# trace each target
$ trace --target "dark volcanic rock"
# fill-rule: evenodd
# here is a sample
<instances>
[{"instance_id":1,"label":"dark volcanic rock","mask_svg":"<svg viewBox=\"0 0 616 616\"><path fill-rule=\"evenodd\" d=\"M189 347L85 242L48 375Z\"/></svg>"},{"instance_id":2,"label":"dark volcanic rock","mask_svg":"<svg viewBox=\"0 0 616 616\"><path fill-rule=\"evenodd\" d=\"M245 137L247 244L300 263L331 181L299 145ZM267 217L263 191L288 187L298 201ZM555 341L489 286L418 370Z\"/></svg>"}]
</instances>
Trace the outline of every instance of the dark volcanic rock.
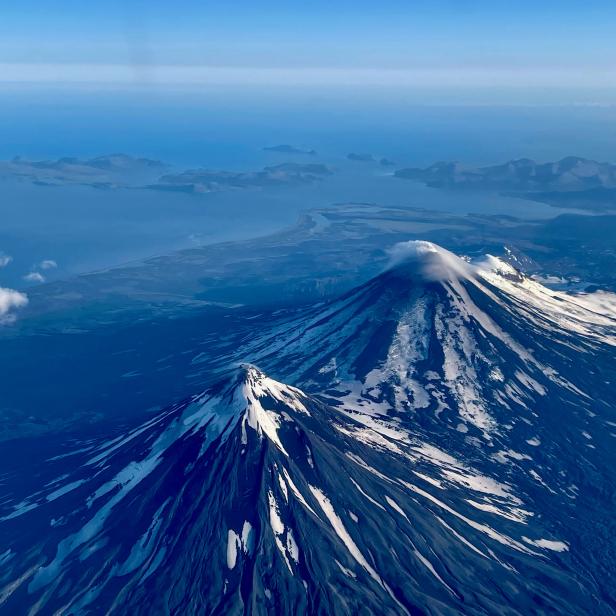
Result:
<instances>
[{"instance_id":1,"label":"dark volcanic rock","mask_svg":"<svg viewBox=\"0 0 616 616\"><path fill-rule=\"evenodd\" d=\"M34 606L43 613L306 614L612 614L615 596L612 549L615 409L613 394L616 318L605 294L571 296L548 290L497 258L471 264L430 243L412 242L395 246L387 271L333 301L268 318L254 318L250 331L229 341L230 355L219 359L219 379L205 391L153 415L142 423L107 436L81 437L38 460L33 455L17 475L5 471L0 509L0 599L7 614L27 613ZM269 376L239 358L265 365Z\"/></svg>"}]
</instances>

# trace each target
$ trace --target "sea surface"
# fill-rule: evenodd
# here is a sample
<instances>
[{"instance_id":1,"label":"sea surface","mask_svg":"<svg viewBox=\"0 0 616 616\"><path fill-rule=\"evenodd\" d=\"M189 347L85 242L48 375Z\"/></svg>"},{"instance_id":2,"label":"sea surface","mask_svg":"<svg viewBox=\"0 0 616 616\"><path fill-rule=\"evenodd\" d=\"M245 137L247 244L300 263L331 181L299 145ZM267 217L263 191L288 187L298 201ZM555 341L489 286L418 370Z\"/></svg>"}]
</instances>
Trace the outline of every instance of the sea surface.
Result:
<instances>
[{"instance_id":1,"label":"sea surface","mask_svg":"<svg viewBox=\"0 0 616 616\"><path fill-rule=\"evenodd\" d=\"M118 152L160 159L178 169L200 167L222 170L248 170L291 160L324 162L336 169L333 176L310 185L193 195L138 189L100 190L82 186L47 187L12 181L0 181L0 252L14 257L10 265L0 271L0 285L24 289L33 284L22 279L44 259L55 260L59 268L45 272L48 281L206 243L255 237L292 225L303 211L340 202L372 202L399 207L416 207L459 213L505 214L525 218L550 218L564 211L537 203L488 194L452 193L393 178L391 169L375 164L346 161L348 152L363 152L395 160L396 166L427 165L442 159L487 165L522 156L548 160L574 154L608 160L612 155L613 136L606 129L616 113L610 108L498 106L490 107L422 105L388 97L332 96L312 91L267 94L249 91L170 92L158 90L103 90L66 88L5 87L0 98L0 159L18 155L36 160L70 156L86 157ZM317 149L317 157L264 153L263 147L282 143Z\"/></svg>"}]
</instances>

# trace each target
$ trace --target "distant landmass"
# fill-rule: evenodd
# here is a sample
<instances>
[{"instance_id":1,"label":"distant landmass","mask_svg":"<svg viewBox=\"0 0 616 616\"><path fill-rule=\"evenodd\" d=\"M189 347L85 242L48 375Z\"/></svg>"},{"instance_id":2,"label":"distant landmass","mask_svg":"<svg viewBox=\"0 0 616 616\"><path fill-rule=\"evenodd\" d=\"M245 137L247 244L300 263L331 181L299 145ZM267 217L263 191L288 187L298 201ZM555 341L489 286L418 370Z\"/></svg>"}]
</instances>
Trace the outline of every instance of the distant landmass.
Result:
<instances>
[{"instance_id":1,"label":"distant landmass","mask_svg":"<svg viewBox=\"0 0 616 616\"><path fill-rule=\"evenodd\" d=\"M69 184L85 185L97 188L111 188L122 185L130 185L133 179L141 179L159 173L166 168L165 164L159 161L122 154L111 154L88 159L83 159L72 157L65 157L54 160L33 161L17 157L7 161L0 161L0 178L25 180L36 184L59 186Z\"/></svg>"},{"instance_id":2,"label":"distant landmass","mask_svg":"<svg viewBox=\"0 0 616 616\"><path fill-rule=\"evenodd\" d=\"M224 190L241 189L310 183L332 174L331 168L323 164L313 163L309 164L291 163L283 163L278 165L266 167L259 171L240 172L218 171L203 169L189 170L174 174L168 174L161 177L158 182L147 186L149 189L168 191L176 191L190 193L204 193Z\"/></svg>"},{"instance_id":3,"label":"distant landmass","mask_svg":"<svg viewBox=\"0 0 616 616\"><path fill-rule=\"evenodd\" d=\"M81 185L99 189L136 188L192 193L201 193L225 190L286 185L296 185L310 183L332 174L332 170L324 164L287 162L265 167L258 171L243 172L200 169L184 170L160 175L170 167L159 161L122 154L113 154L87 159L65 157L54 160L32 161L17 157L7 161L0 161L0 179L26 181L43 186Z\"/></svg>"},{"instance_id":4,"label":"distant landmass","mask_svg":"<svg viewBox=\"0 0 616 616\"><path fill-rule=\"evenodd\" d=\"M313 149L304 149L287 144L282 144L273 146L265 147L262 149L265 151L288 154L309 155L315 156L318 153Z\"/></svg>"},{"instance_id":5,"label":"distant landmass","mask_svg":"<svg viewBox=\"0 0 616 616\"><path fill-rule=\"evenodd\" d=\"M372 154L366 153L347 153L347 159L352 161L361 162L376 162L375 158Z\"/></svg>"},{"instance_id":6,"label":"distant landmass","mask_svg":"<svg viewBox=\"0 0 616 616\"><path fill-rule=\"evenodd\" d=\"M511 193L515 196L522 196L526 199L546 203L555 207L579 209L586 209L600 211L607 211L616 210L616 188L598 187L585 190L559 191L531 192L520 195L516 193Z\"/></svg>"},{"instance_id":7,"label":"distant landmass","mask_svg":"<svg viewBox=\"0 0 616 616\"><path fill-rule=\"evenodd\" d=\"M396 163L390 159L386 157L377 158L375 155L368 153L350 153L345 157L349 160L357 162L365 162L374 163L378 162L382 166L388 167L389 166L395 166Z\"/></svg>"},{"instance_id":8,"label":"distant landmass","mask_svg":"<svg viewBox=\"0 0 616 616\"><path fill-rule=\"evenodd\" d=\"M500 165L481 167L474 167L455 162L438 162L426 168L408 168L397 170L394 175L399 178L408 179L422 182L431 187L456 189L460 188L486 190L496 190L517 197L544 202L554 206L596 210L605 210L616 209L616 165L577 157L567 157L555 162L540 163L527 158L512 160Z\"/></svg>"}]
</instances>

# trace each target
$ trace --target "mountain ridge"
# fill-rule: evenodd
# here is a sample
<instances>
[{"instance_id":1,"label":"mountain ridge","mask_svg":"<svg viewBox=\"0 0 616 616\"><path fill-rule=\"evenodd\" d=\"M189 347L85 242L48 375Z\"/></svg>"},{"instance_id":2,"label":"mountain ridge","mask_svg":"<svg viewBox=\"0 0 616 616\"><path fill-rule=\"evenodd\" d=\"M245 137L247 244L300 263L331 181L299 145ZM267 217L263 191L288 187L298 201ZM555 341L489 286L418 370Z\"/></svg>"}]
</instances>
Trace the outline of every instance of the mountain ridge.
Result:
<instances>
[{"instance_id":1,"label":"mountain ridge","mask_svg":"<svg viewBox=\"0 0 616 616\"><path fill-rule=\"evenodd\" d=\"M4 601L37 597L46 610L62 607L73 614L93 609L93 603L142 614L152 609L238 613L292 613L298 609L314 613L357 613L366 607L374 613L405 614L429 605L447 611L447 605L461 605L471 582L460 570L453 577L447 553L430 545L426 538L447 537L466 555L467 565L501 579L503 592L514 578L501 559L543 560L542 553L566 551L566 545L558 540L514 538L506 534L528 515L507 487L475 473L443 454L438 464L429 461L434 452L416 450L426 465L408 481L401 457L387 449L376 449L355 436L362 427L298 390L273 380L252 366L241 366L209 391L171 409L117 439L95 444L84 453L69 453L74 465L96 469L96 473L63 478L3 518L4 522L43 516L53 502L66 514L52 524L51 534L61 538L49 563L30 567L3 595ZM478 503L489 494L501 516L482 512L459 497L435 497L435 468L449 475L463 493L473 493ZM73 587L70 603L63 605L61 586ZM477 597L478 605L493 606L488 595ZM558 597L548 591L543 600L561 605ZM141 603L154 589L157 603ZM558 586L559 574L554 569L550 574ZM199 571L199 576L189 575L186 566ZM479 519L469 518L469 510L479 513ZM506 523L499 531L499 518ZM523 601L534 603L530 594ZM480 518L491 517L489 525Z\"/></svg>"},{"instance_id":2,"label":"mountain ridge","mask_svg":"<svg viewBox=\"0 0 616 616\"><path fill-rule=\"evenodd\" d=\"M614 591L609 582L609 545L604 540L613 524L607 491L612 471L614 411L610 388L616 318L610 296L572 296L545 288L494 256L472 263L428 242L408 242L392 247L388 270L338 298L269 323L253 320L248 340L232 339L233 352L221 358L218 377L205 391L169 407L128 430L71 444L57 455L32 463L27 484L11 484L12 494L0 504L0 539L7 548L0 556L0 613L36 607L40 612L93 613L102 610L120 613L330 614L483 613L614 613Z\"/></svg>"},{"instance_id":3,"label":"mountain ridge","mask_svg":"<svg viewBox=\"0 0 616 616\"><path fill-rule=\"evenodd\" d=\"M432 187L469 188L530 191L535 190L554 190L571 191L601 187L616 188L616 165L573 156L569 156L554 162L539 163L527 158L513 159L502 164L482 167L478 167L450 161L440 161L425 168L407 168L398 170L393 174L399 178L420 181Z\"/></svg>"}]
</instances>

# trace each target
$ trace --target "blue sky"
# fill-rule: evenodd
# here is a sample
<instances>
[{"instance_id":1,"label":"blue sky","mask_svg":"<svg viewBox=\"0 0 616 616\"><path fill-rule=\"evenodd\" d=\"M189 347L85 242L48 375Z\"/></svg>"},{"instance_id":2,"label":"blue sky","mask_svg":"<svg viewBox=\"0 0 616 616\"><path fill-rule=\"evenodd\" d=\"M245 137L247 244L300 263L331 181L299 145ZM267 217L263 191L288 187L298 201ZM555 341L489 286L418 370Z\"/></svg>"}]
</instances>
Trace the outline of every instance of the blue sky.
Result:
<instances>
[{"instance_id":1,"label":"blue sky","mask_svg":"<svg viewBox=\"0 0 616 616\"><path fill-rule=\"evenodd\" d=\"M543 82L557 86L603 87L610 83L616 61L616 1L535 0L501 1L467 0L357 0L286 2L276 0L221 2L182 0L175 2L111 0L101 3L66 0L22 0L2 9L0 24L0 81L54 79L94 80L88 66L108 67L98 71L102 80L127 79L137 71L156 70L157 80L201 80L207 67L213 79L257 80L261 70L269 80L286 81L291 70L297 79L327 83L348 77L349 81L404 82L404 73L412 83L464 81L488 84L500 80L530 86ZM185 66L183 74L159 67Z\"/></svg>"}]
</instances>

